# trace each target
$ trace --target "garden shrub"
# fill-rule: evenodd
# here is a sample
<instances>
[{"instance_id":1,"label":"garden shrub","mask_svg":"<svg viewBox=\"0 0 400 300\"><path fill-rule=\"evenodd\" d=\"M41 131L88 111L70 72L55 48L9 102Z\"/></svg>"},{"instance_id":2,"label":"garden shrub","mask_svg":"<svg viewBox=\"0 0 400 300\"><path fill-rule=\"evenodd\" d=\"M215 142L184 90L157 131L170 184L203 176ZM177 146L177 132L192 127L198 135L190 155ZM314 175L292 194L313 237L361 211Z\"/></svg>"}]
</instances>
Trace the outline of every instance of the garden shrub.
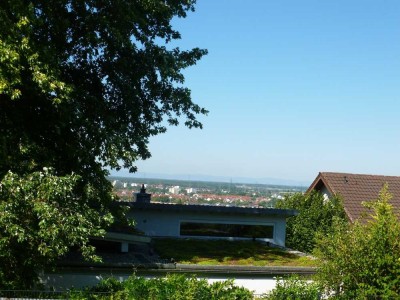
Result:
<instances>
[{"instance_id":1,"label":"garden shrub","mask_svg":"<svg viewBox=\"0 0 400 300\"><path fill-rule=\"evenodd\" d=\"M70 294L70 299L76 299L123 300L127 299L132 300L213 300L250 300L254 299L253 293L246 288L235 286L233 280L222 281L209 284L206 279L200 279L194 276L190 276L179 274L169 274L168 276L147 279L133 275L125 281L121 282L114 278L110 278L103 280L96 286L80 292L76 291Z\"/></svg>"},{"instance_id":2,"label":"garden shrub","mask_svg":"<svg viewBox=\"0 0 400 300\"><path fill-rule=\"evenodd\" d=\"M265 295L265 299L268 300L314 300L321 299L321 293L317 283L311 282L309 280L301 278L297 276L293 276L286 278L279 278L277 281L276 288L269 293Z\"/></svg>"}]
</instances>

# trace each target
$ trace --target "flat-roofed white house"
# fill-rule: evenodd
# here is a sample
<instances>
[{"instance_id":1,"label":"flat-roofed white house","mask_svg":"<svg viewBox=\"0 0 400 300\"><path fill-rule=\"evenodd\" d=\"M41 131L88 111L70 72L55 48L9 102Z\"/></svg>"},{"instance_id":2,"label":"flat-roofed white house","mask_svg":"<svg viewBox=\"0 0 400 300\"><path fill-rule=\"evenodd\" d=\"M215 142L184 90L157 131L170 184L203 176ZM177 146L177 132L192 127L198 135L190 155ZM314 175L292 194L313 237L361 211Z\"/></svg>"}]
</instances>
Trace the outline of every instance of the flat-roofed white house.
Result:
<instances>
[{"instance_id":1,"label":"flat-roofed white house","mask_svg":"<svg viewBox=\"0 0 400 300\"><path fill-rule=\"evenodd\" d=\"M134 200L130 202L121 202L117 205L128 205L130 209L126 215L136 221L136 230L141 231L144 235L130 232L120 232L111 230L103 237L93 237L92 242L103 259L103 263L84 262L73 253L59 262L57 270L50 272L42 273L41 280L47 286L62 289L74 287L78 288L98 283L101 278L113 276L123 280L135 270L144 274L154 272L158 274L160 270L174 271L177 267L171 260L165 261L160 259L153 251L145 252L151 249L151 238L193 238L204 239L255 240L268 242L283 247L285 246L286 218L298 214L295 210L276 209L241 207L234 207L199 205L187 205L152 203L150 194L146 193L143 185L141 192L136 194ZM262 271L264 275L272 278L274 274L282 274L301 272L304 270L289 270L285 268L281 270L275 268ZM232 274L235 269L226 270L217 268L213 272ZM199 270L195 272L203 272Z\"/></svg>"},{"instance_id":2,"label":"flat-roofed white house","mask_svg":"<svg viewBox=\"0 0 400 300\"><path fill-rule=\"evenodd\" d=\"M203 205L188 205L176 204L154 203L150 201L150 194L146 193L143 186L141 192L136 195L136 201L128 203L130 210L127 216L135 220L137 229L143 232L146 236L153 237L200 238L243 239L255 239L268 242L283 247L285 246L286 224L286 218L297 214L296 210L244 207L211 206Z\"/></svg>"}]
</instances>

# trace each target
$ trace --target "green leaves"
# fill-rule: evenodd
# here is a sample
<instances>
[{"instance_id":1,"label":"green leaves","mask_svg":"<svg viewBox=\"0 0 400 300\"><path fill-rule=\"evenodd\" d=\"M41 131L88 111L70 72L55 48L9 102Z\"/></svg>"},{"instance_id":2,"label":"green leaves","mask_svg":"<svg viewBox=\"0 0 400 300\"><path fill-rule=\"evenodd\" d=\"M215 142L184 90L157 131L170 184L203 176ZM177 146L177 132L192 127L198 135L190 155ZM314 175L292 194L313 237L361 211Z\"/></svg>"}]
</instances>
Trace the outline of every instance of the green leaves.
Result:
<instances>
[{"instance_id":1,"label":"green leaves","mask_svg":"<svg viewBox=\"0 0 400 300\"><path fill-rule=\"evenodd\" d=\"M121 299L166 300L174 299L179 300L250 300L254 299L252 292L245 288L236 286L233 280L219 281L209 284L206 279L201 279L194 276L189 276L177 274L170 274L164 277L146 279L142 277L130 276L125 282L120 282L112 277L101 281L98 285L83 292L71 293L69 298L74 299L85 299L93 297L94 293L111 293L111 295L107 295L103 298ZM101 294L95 299L103 299Z\"/></svg>"},{"instance_id":2,"label":"green leaves","mask_svg":"<svg viewBox=\"0 0 400 300\"><path fill-rule=\"evenodd\" d=\"M279 208L296 209L299 213L297 216L291 217L287 220L287 224L286 245L291 248L306 252L311 253L315 246L315 238L318 233L326 235L332 232L333 228L332 226L335 219L336 218L343 220L345 219L345 213L340 199L336 197L332 197L331 199L325 199L323 195L316 192L304 195L299 193L289 196L284 199L277 202L276 207Z\"/></svg>"},{"instance_id":3,"label":"green leaves","mask_svg":"<svg viewBox=\"0 0 400 300\"><path fill-rule=\"evenodd\" d=\"M17 277L24 278L26 270L34 274L44 267L50 265L58 258L68 252L70 247L76 246L82 248L85 258L94 258L94 249L86 246L89 236L102 236L105 232L101 228L110 224L112 217L104 218L98 215L98 211L89 207L88 199L79 192L79 186L81 182L81 178L75 174L63 177L55 176L50 168L41 172L36 172L23 177L10 172L3 178L0 185L0 272L6 280L0 283L1 288L7 287L7 281L14 281L12 287L29 287L29 283L19 280L15 280L15 274L21 272ZM20 261L21 256L27 260Z\"/></svg>"},{"instance_id":4,"label":"green leaves","mask_svg":"<svg viewBox=\"0 0 400 300\"><path fill-rule=\"evenodd\" d=\"M23 1L5 0L0 3L0 60L0 128L14 137L6 141L13 148L37 146L55 160L65 160L79 164L66 173L100 162L103 167L119 168L123 167L135 169L133 165L136 160L151 157L147 146L149 137L166 131L166 124L176 126L182 121L189 128L201 128L202 124L195 118L199 114L207 114L207 110L192 102L190 90L183 86L184 80L182 70L195 64L208 51L196 48L190 50L170 49L165 45L180 36L169 23L174 16L185 17L187 10L194 10L194 1L165 1L162 6L159 1L66 1L37 1L26 6ZM53 161L39 162L40 167L47 165L55 166ZM30 153L31 160L38 160L38 153ZM30 127L24 120L30 120L35 126ZM9 165L4 167L6 171L14 168Z\"/></svg>"},{"instance_id":5,"label":"green leaves","mask_svg":"<svg viewBox=\"0 0 400 300\"><path fill-rule=\"evenodd\" d=\"M166 124L178 125L181 120L190 128L203 126L196 118L198 114L208 114L205 109L192 102L190 90L183 86L184 78L182 70L195 64L208 51L196 48L190 50L170 49L166 45L181 35L169 24L173 17L185 17L187 11L194 10L194 0L130 0L126 1L96 0L62 0L58 1L40 0L27 2L22 0L1 0L0 5L0 180L2 188L0 203L0 253L0 274L4 280L0 284L7 285L14 280L17 285L28 286L33 277L22 278L25 271L31 272L53 262L73 245L78 246L87 257L94 258L92 248L86 245L90 235L104 234L103 227L113 221L112 213L117 215L111 205L113 199L111 185L106 179L107 168L128 168L132 172L136 170L135 160L150 158L148 146L149 137L166 131Z\"/></svg>"},{"instance_id":6,"label":"green leaves","mask_svg":"<svg viewBox=\"0 0 400 300\"><path fill-rule=\"evenodd\" d=\"M362 220L358 220L353 224L338 222L334 225L335 230L332 234L326 237L321 236L318 241L316 253L321 262L318 274L318 278L329 294L334 294L344 299L364 299L368 298L391 299L398 298L400 294L399 278L400 274L400 226L397 217L394 213L389 201L391 197L386 184L381 191L378 199L365 205L372 210L371 215Z\"/></svg>"},{"instance_id":7,"label":"green leaves","mask_svg":"<svg viewBox=\"0 0 400 300\"><path fill-rule=\"evenodd\" d=\"M298 300L306 299L309 300L317 300L321 299L321 294L322 294L318 285L316 282L310 282L310 278L301 278L298 276L294 275L286 278L277 278L277 283L275 289L273 290L265 296L265 300L287 300L285 299Z\"/></svg>"},{"instance_id":8,"label":"green leaves","mask_svg":"<svg viewBox=\"0 0 400 300\"><path fill-rule=\"evenodd\" d=\"M29 5L24 11L15 23L8 17L5 10L0 14L2 23L6 23L9 27L4 29L0 37L0 94L9 96L12 101L22 97L21 85L25 84L24 80L27 73L31 73L31 78L41 93L50 97L55 105L68 98L71 88L58 78L57 70L54 66L50 67L46 61L47 57L40 55L34 45L33 36L34 24L29 20L35 18L32 5Z\"/></svg>"}]
</instances>

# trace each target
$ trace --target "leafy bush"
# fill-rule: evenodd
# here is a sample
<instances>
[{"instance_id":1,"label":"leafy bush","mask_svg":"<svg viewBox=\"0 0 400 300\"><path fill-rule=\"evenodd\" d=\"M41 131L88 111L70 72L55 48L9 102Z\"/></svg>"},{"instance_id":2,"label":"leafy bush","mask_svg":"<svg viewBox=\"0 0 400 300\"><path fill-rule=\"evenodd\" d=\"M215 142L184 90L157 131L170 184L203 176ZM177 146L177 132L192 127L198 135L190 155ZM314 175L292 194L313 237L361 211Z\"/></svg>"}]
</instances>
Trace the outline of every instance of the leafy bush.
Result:
<instances>
[{"instance_id":1,"label":"leafy bush","mask_svg":"<svg viewBox=\"0 0 400 300\"><path fill-rule=\"evenodd\" d=\"M218 281L213 283L210 287L211 295L210 299L215 300L228 300L233 299L240 300L253 299L253 294L247 289L242 287L238 287L234 285L234 281L232 280L229 280L220 282Z\"/></svg>"},{"instance_id":2,"label":"leafy bush","mask_svg":"<svg viewBox=\"0 0 400 300\"><path fill-rule=\"evenodd\" d=\"M0 178L0 289L30 289L34 286L38 289L38 271L46 267L50 267L72 247L78 247L86 259L95 260L99 258L94 255L94 248L88 244L89 236L103 236L106 232L100 228L109 225L114 218L99 207L93 208L90 202L99 195L95 188L84 183L81 176L75 174L63 176L56 175L55 169L43 168L43 170L24 175L9 172ZM102 216L99 216L99 210L103 211Z\"/></svg>"},{"instance_id":3,"label":"leafy bush","mask_svg":"<svg viewBox=\"0 0 400 300\"><path fill-rule=\"evenodd\" d=\"M369 217L351 224L341 222L337 222L334 232L328 237L321 237L318 241L315 254L320 258L320 265L316 276L328 294L340 299L400 299L400 225L398 217L390 203L391 195L388 191L389 186L385 185L376 201L365 203L365 206L371 209L371 213Z\"/></svg>"},{"instance_id":4,"label":"leafy bush","mask_svg":"<svg viewBox=\"0 0 400 300\"><path fill-rule=\"evenodd\" d=\"M278 201L276 205L277 208L290 209L298 210L299 214L287 219L286 242L286 246L301 251L311 253L315 246L316 238L316 234L319 233L323 235L327 235L333 231L333 221L336 217L344 221L346 218L345 212L340 198L334 196L327 201L321 193L313 192L308 194L297 193L293 195L288 196L283 199Z\"/></svg>"},{"instance_id":5,"label":"leafy bush","mask_svg":"<svg viewBox=\"0 0 400 300\"><path fill-rule=\"evenodd\" d=\"M113 277L111 277L101 281L99 284L94 287L90 289L91 292L100 294L105 293L115 293L123 291L125 289L124 284L124 283L120 281Z\"/></svg>"},{"instance_id":6,"label":"leafy bush","mask_svg":"<svg viewBox=\"0 0 400 300\"><path fill-rule=\"evenodd\" d=\"M313 300L320 299L321 293L317 283L311 282L305 279L300 278L297 276L293 276L285 279L281 278L277 279L277 284L275 289L265 296L265 300Z\"/></svg>"},{"instance_id":7,"label":"leafy bush","mask_svg":"<svg viewBox=\"0 0 400 300\"><path fill-rule=\"evenodd\" d=\"M89 288L82 292L74 291L70 296L71 299L99 299L104 300L108 299L119 300L131 299L146 300L186 300L190 299L195 300L249 300L253 299L253 294L246 288L235 286L232 280L217 282L210 284L204 279L199 279L193 276L189 277L182 275L172 274L164 277L148 279L132 276L122 283L113 277L102 281L95 287Z\"/></svg>"}]
</instances>

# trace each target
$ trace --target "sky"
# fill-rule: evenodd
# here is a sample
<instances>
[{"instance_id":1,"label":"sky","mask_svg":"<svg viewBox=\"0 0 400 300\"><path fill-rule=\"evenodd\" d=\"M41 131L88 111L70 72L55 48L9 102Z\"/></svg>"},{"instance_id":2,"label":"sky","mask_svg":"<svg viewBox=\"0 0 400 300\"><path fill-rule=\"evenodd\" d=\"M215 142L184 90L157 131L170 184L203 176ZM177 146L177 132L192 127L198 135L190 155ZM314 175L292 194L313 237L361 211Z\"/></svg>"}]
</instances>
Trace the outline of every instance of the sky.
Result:
<instances>
[{"instance_id":1,"label":"sky","mask_svg":"<svg viewBox=\"0 0 400 300\"><path fill-rule=\"evenodd\" d=\"M198 116L204 126L203 130L185 128L183 124L178 127L170 127L166 133L151 138L149 146L152 158L137 162L139 174L161 173L166 174L186 174L189 179L197 174L235 178L275 178L310 183L322 171L388 175L400 175L400 0L342 0L328 1L314 0L198 0L195 12L182 19L173 19L174 28L181 32L182 38L176 45L183 49L198 47L208 49L209 53L197 65L185 70L185 85L191 89L193 101L209 110L208 116Z\"/></svg>"}]
</instances>

